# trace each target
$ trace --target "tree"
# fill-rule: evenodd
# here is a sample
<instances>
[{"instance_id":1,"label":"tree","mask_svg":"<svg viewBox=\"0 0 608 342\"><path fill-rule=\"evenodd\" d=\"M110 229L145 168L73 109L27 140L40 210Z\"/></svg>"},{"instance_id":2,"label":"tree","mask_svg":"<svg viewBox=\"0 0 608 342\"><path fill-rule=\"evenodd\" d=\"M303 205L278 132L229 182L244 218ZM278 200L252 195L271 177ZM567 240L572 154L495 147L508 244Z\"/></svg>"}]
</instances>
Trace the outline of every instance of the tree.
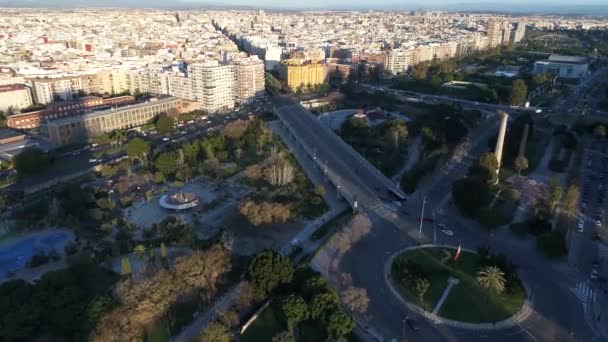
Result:
<instances>
[{"instance_id":1,"label":"tree","mask_svg":"<svg viewBox=\"0 0 608 342\"><path fill-rule=\"evenodd\" d=\"M386 129L384 137L386 144L390 146L393 146L395 150L399 150L400 144L406 141L408 136L408 132L407 128L404 123L398 121L394 121L394 124L392 124Z\"/></svg>"},{"instance_id":2,"label":"tree","mask_svg":"<svg viewBox=\"0 0 608 342\"><path fill-rule=\"evenodd\" d=\"M292 164L287 160L281 154L275 153L269 159L268 166L264 170L264 175L269 184L276 187L282 187L288 184L293 181L295 175L294 172L295 170Z\"/></svg>"},{"instance_id":3,"label":"tree","mask_svg":"<svg viewBox=\"0 0 608 342\"><path fill-rule=\"evenodd\" d=\"M481 287L500 294L505 290L506 280L504 276L504 272L496 266L485 266L477 272L477 280Z\"/></svg>"},{"instance_id":4,"label":"tree","mask_svg":"<svg viewBox=\"0 0 608 342\"><path fill-rule=\"evenodd\" d=\"M118 168L115 166L108 164L103 164L101 168L101 175L105 178L110 178L114 176L118 172Z\"/></svg>"},{"instance_id":5,"label":"tree","mask_svg":"<svg viewBox=\"0 0 608 342\"><path fill-rule=\"evenodd\" d=\"M294 269L289 259L282 256L269 250L265 250L255 256L249 265L248 270L248 275L252 285L258 294L262 296L266 296L279 286L290 282L294 273Z\"/></svg>"},{"instance_id":6,"label":"tree","mask_svg":"<svg viewBox=\"0 0 608 342\"><path fill-rule=\"evenodd\" d=\"M154 162L154 166L159 172L165 176L168 176L173 174L177 171L178 167L178 157L177 153L173 152L164 152L159 155Z\"/></svg>"},{"instance_id":7,"label":"tree","mask_svg":"<svg viewBox=\"0 0 608 342\"><path fill-rule=\"evenodd\" d=\"M218 322L211 322L202 332L197 339L198 342L230 342L233 340L232 336L230 332L226 326Z\"/></svg>"},{"instance_id":8,"label":"tree","mask_svg":"<svg viewBox=\"0 0 608 342\"><path fill-rule=\"evenodd\" d=\"M573 184L571 184L568 188L566 192L564 200L564 204L566 209L570 214L571 215L575 215L576 213L577 208L580 195L580 191L577 185Z\"/></svg>"},{"instance_id":9,"label":"tree","mask_svg":"<svg viewBox=\"0 0 608 342\"><path fill-rule=\"evenodd\" d=\"M512 82L511 87L509 99L511 105L519 105L523 103L526 99L528 91L526 83L522 79L517 79Z\"/></svg>"},{"instance_id":10,"label":"tree","mask_svg":"<svg viewBox=\"0 0 608 342\"><path fill-rule=\"evenodd\" d=\"M252 225L257 226L274 223L284 223L288 221L291 216L291 209L288 204L265 202L255 202L249 199L248 199L239 204L239 211Z\"/></svg>"},{"instance_id":11,"label":"tree","mask_svg":"<svg viewBox=\"0 0 608 342\"><path fill-rule=\"evenodd\" d=\"M527 169L528 169L528 160L526 157L522 156L518 156L515 160L514 163L514 167L516 172L520 175L521 175L521 172Z\"/></svg>"},{"instance_id":12,"label":"tree","mask_svg":"<svg viewBox=\"0 0 608 342\"><path fill-rule=\"evenodd\" d=\"M46 171L50 165L50 161L46 153L40 149L36 147L28 147L18 154L13 157L12 162L15 168L19 174L26 175L31 175L38 174L42 173Z\"/></svg>"},{"instance_id":13,"label":"tree","mask_svg":"<svg viewBox=\"0 0 608 342\"><path fill-rule=\"evenodd\" d=\"M281 305L281 311L286 322L287 322L288 330L291 330L301 322L307 319L309 315L308 307L305 301L302 297L293 295L293 294L284 299Z\"/></svg>"},{"instance_id":14,"label":"tree","mask_svg":"<svg viewBox=\"0 0 608 342\"><path fill-rule=\"evenodd\" d=\"M311 318L317 320L325 320L327 313L328 313L335 308L338 307L339 301L339 297L337 293L331 289L327 291L316 295L312 299L310 305L310 310Z\"/></svg>"},{"instance_id":15,"label":"tree","mask_svg":"<svg viewBox=\"0 0 608 342\"><path fill-rule=\"evenodd\" d=\"M423 277L417 277L414 283L414 294L415 292L417 298L421 301L423 300L424 296L429 288L430 287L430 283L427 278Z\"/></svg>"},{"instance_id":16,"label":"tree","mask_svg":"<svg viewBox=\"0 0 608 342\"><path fill-rule=\"evenodd\" d=\"M563 194L563 188L558 184L554 184L556 185L551 186L551 207L554 208L559 202L562 198Z\"/></svg>"},{"instance_id":17,"label":"tree","mask_svg":"<svg viewBox=\"0 0 608 342\"><path fill-rule=\"evenodd\" d=\"M411 71L412 75L412 77L416 80L423 80L427 78L428 69L428 65L425 63L419 63L415 65L414 66Z\"/></svg>"},{"instance_id":18,"label":"tree","mask_svg":"<svg viewBox=\"0 0 608 342\"><path fill-rule=\"evenodd\" d=\"M266 89L267 89L271 92L279 92L281 89L281 84L271 73L267 72L265 73Z\"/></svg>"},{"instance_id":19,"label":"tree","mask_svg":"<svg viewBox=\"0 0 608 342\"><path fill-rule=\"evenodd\" d=\"M167 116L163 116L159 117L156 123L156 129L158 133L162 135L167 134L173 132L174 128L174 121L173 117Z\"/></svg>"},{"instance_id":20,"label":"tree","mask_svg":"<svg viewBox=\"0 0 608 342\"><path fill-rule=\"evenodd\" d=\"M494 153L492 152L486 152L481 156L479 161L479 165L481 169L485 171L485 176L483 180L485 180L487 184L494 184L497 180L498 162Z\"/></svg>"},{"instance_id":21,"label":"tree","mask_svg":"<svg viewBox=\"0 0 608 342\"><path fill-rule=\"evenodd\" d=\"M211 248L195 253L187 258L180 259L174 267L176 274L184 284L192 287L201 289L209 303L212 297L216 294L218 285L220 284L225 274L230 271L231 267L230 256L229 252L219 244L215 244Z\"/></svg>"},{"instance_id":22,"label":"tree","mask_svg":"<svg viewBox=\"0 0 608 342\"><path fill-rule=\"evenodd\" d=\"M326 328L328 334L332 340L337 340L351 332L354 326L354 320L340 309L334 309L328 316L326 324Z\"/></svg>"},{"instance_id":23,"label":"tree","mask_svg":"<svg viewBox=\"0 0 608 342\"><path fill-rule=\"evenodd\" d=\"M167 253L166 246L164 242L161 242L160 249L160 255L162 259L166 259L167 257Z\"/></svg>"},{"instance_id":24,"label":"tree","mask_svg":"<svg viewBox=\"0 0 608 342\"><path fill-rule=\"evenodd\" d=\"M151 148L150 143L138 137L131 140L127 145L127 154L132 160L136 158L143 159L142 161L146 160Z\"/></svg>"},{"instance_id":25,"label":"tree","mask_svg":"<svg viewBox=\"0 0 608 342\"><path fill-rule=\"evenodd\" d=\"M344 304L347 308L353 312L361 313L361 314L366 312L368 306L369 300L366 289L349 286L342 294L342 300Z\"/></svg>"}]
</instances>

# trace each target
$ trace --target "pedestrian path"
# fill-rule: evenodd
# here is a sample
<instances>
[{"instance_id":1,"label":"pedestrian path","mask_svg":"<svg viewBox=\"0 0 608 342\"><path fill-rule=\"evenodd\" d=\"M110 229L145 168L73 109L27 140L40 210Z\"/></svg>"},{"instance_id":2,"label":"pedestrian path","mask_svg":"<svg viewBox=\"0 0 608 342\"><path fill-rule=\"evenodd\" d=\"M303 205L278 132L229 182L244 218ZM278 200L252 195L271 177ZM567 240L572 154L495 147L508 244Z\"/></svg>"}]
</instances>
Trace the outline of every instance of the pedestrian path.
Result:
<instances>
[{"instance_id":1,"label":"pedestrian path","mask_svg":"<svg viewBox=\"0 0 608 342\"><path fill-rule=\"evenodd\" d=\"M432 314L436 315L439 311L447 298L453 286L459 284L460 280L456 278L450 277L448 280L448 284L443 293L441 297L437 303L432 313Z\"/></svg>"},{"instance_id":2,"label":"pedestrian path","mask_svg":"<svg viewBox=\"0 0 608 342\"><path fill-rule=\"evenodd\" d=\"M589 283L585 281L586 282L581 282L577 283L575 287L570 289L579 300L585 305L590 301L594 301L596 297L596 293Z\"/></svg>"}]
</instances>

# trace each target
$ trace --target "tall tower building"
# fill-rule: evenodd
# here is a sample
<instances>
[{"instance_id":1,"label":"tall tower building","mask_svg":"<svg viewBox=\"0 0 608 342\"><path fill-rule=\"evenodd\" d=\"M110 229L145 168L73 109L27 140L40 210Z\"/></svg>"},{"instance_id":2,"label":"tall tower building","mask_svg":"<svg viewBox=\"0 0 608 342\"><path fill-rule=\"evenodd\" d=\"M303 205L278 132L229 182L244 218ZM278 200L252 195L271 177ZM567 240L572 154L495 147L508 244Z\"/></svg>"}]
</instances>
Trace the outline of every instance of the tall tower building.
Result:
<instances>
[{"instance_id":1,"label":"tall tower building","mask_svg":"<svg viewBox=\"0 0 608 342\"><path fill-rule=\"evenodd\" d=\"M501 44L502 42L503 35L502 34L502 23L498 22L493 19L489 19L487 25L487 34L489 41L489 47L495 47Z\"/></svg>"},{"instance_id":2,"label":"tall tower building","mask_svg":"<svg viewBox=\"0 0 608 342\"><path fill-rule=\"evenodd\" d=\"M495 156L498 162L497 175L498 175L500 168L503 151L504 143L505 138L506 134L508 119L508 114L502 111L499 111L499 115L501 120L499 132L495 149Z\"/></svg>"},{"instance_id":3,"label":"tall tower building","mask_svg":"<svg viewBox=\"0 0 608 342\"><path fill-rule=\"evenodd\" d=\"M239 103L245 103L249 102L255 98L263 95L265 90L265 75L264 62L256 56L251 56L253 57L239 59L234 62L236 69L236 82L235 89L236 101Z\"/></svg>"},{"instance_id":4,"label":"tall tower building","mask_svg":"<svg viewBox=\"0 0 608 342\"><path fill-rule=\"evenodd\" d=\"M234 108L235 96L235 88L236 78L234 65L226 64L221 64L216 60L210 60L204 62L191 64L188 68L188 78L191 79L193 94L196 100L202 103L202 109L212 113L223 109L229 109Z\"/></svg>"}]
</instances>

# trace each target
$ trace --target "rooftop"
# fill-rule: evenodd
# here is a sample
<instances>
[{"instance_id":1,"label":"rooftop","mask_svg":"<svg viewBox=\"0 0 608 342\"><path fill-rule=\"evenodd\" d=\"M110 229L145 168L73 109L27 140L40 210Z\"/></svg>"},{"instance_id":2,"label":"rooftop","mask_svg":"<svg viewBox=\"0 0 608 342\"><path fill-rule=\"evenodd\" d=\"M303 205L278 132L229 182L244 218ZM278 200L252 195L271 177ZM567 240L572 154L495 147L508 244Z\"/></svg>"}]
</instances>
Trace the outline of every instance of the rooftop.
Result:
<instances>
[{"instance_id":1,"label":"rooftop","mask_svg":"<svg viewBox=\"0 0 608 342\"><path fill-rule=\"evenodd\" d=\"M573 63L587 63L587 58L583 56L570 56L554 54L551 54L548 59L548 61L552 62Z\"/></svg>"},{"instance_id":2,"label":"rooftop","mask_svg":"<svg viewBox=\"0 0 608 342\"><path fill-rule=\"evenodd\" d=\"M13 91L26 89L27 88L23 85L21 84L9 84L7 85L0 85L0 93L9 92Z\"/></svg>"}]
</instances>

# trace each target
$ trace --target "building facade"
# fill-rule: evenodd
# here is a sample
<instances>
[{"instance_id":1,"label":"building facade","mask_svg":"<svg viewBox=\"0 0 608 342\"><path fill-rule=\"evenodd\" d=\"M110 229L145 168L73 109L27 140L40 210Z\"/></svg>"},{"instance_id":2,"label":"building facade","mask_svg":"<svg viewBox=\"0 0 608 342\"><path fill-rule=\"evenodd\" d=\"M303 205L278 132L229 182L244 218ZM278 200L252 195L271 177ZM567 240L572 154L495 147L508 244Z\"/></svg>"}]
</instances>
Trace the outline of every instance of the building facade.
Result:
<instances>
[{"instance_id":1,"label":"building facade","mask_svg":"<svg viewBox=\"0 0 608 342\"><path fill-rule=\"evenodd\" d=\"M62 145L83 141L102 134L116 130L123 129L131 129L148 123L157 116L164 113L168 114L182 112L183 100L174 97L162 98L143 103L123 107L115 109L107 109L80 115L73 116L45 121L41 127L41 131L53 144Z\"/></svg>"},{"instance_id":2,"label":"building facade","mask_svg":"<svg viewBox=\"0 0 608 342\"><path fill-rule=\"evenodd\" d=\"M413 56L411 50L403 50L392 50L387 53L386 58L384 65L387 72L393 75L397 75L406 73L412 64L412 60Z\"/></svg>"},{"instance_id":3,"label":"building facade","mask_svg":"<svg viewBox=\"0 0 608 342\"><path fill-rule=\"evenodd\" d=\"M572 56L566 56L553 54L546 60L535 61L533 72L535 74L548 73L552 73L561 78L573 79L582 78L586 76L589 70L589 65L586 57Z\"/></svg>"},{"instance_id":4,"label":"building facade","mask_svg":"<svg viewBox=\"0 0 608 342\"><path fill-rule=\"evenodd\" d=\"M33 104L32 99L31 93L29 88L23 85L19 84L11 84L7 85L0 85L0 110L6 113L11 109L16 110L29 107Z\"/></svg>"},{"instance_id":5,"label":"building facade","mask_svg":"<svg viewBox=\"0 0 608 342\"><path fill-rule=\"evenodd\" d=\"M236 69L236 83L235 88L236 102L241 103L247 103L258 97L263 96L265 89L265 70L263 61L256 56L251 56L253 57L239 59L234 62Z\"/></svg>"},{"instance_id":6,"label":"building facade","mask_svg":"<svg viewBox=\"0 0 608 342\"><path fill-rule=\"evenodd\" d=\"M281 79L285 80L290 89L294 90L301 86L306 86L310 85L313 86L318 84L325 83L326 75L325 65L320 63L313 63L300 59L290 59L282 62L280 72Z\"/></svg>"},{"instance_id":7,"label":"building facade","mask_svg":"<svg viewBox=\"0 0 608 342\"><path fill-rule=\"evenodd\" d=\"M208 112L216 112L221 110L234 108L235 100L235 85L236 81L235 66L231 64L221 64L216 60L211 60L192 64L188 66L188 76L191 80L193 89L194 99L202 104L202 109Z\"/></svg>"}]
</instances>

